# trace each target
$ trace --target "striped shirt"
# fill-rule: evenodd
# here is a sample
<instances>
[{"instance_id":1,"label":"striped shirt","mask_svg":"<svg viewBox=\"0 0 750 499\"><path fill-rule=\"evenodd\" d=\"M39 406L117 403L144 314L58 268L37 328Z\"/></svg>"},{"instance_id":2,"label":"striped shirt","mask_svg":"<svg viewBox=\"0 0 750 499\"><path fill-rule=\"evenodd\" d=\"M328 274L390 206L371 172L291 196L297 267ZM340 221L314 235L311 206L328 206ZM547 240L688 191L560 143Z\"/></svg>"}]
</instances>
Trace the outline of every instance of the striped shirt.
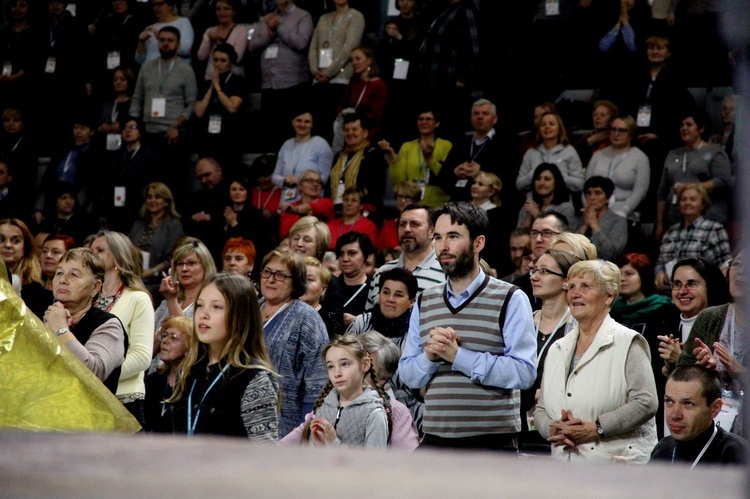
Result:
<instances>
[{"instance_id":1,"label":"striped shirt","mask_svg":"<svg viewBox=\"0 0 750 499\"><path fill-rule=\"evenodd\" d=\"M431 286L444 283L446 278L433 249L414 269L411 269L412 273L417 279L419 293ZM375 274L370 285L365 312L369 312L379 303L380 281L380 276L384 273L394 268L405 267L405 260L403 252L398 259L388 262L382 265Z\"/></svg>"}]
</instances>

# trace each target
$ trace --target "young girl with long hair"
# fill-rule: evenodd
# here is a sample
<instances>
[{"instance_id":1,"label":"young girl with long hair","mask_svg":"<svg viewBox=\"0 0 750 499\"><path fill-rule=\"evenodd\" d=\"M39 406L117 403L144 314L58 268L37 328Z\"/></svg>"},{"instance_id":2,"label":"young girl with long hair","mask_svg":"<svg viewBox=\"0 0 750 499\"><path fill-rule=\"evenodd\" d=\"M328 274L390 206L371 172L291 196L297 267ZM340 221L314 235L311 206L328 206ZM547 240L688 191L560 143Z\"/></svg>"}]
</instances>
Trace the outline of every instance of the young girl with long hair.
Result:
<instances>
[{"instance_id":1,"label":"young girl with long hair","mask_svg":"<svg viewBox=\"0 0 750 499\"><path fill-rule=\"evenodd\" d=\"M194 321L196 339L185 358L182 376L175 386L174 394L166 402L175 404L173 422L175 431L189 434L216 434L247 437L252 441L270 441L278 439L278 423L279 383L266 350L256 292L248 279L235 274L222 273L209 278L202 286L196 301Z\"/></svg>"},{"instance_id":2,"label":"young girl with long hair","mask_svg":"<svg viewBox=\"0 0 750 499\"><path fill-rule=\"evenodd\" d=\"M303 442L311 442L313 446L345 445L371 447L387 447L392 426L390 403L388 397L379 383L369 354L356 336L347 334L337 338L330 342L323 351L323 355L329 375L329 381L314 404L313 411L306 416L305 422L290 433L281 442L288 444ZM366 379L367 375L371 382L368 386Z\"/></svg>"}]
</instances>

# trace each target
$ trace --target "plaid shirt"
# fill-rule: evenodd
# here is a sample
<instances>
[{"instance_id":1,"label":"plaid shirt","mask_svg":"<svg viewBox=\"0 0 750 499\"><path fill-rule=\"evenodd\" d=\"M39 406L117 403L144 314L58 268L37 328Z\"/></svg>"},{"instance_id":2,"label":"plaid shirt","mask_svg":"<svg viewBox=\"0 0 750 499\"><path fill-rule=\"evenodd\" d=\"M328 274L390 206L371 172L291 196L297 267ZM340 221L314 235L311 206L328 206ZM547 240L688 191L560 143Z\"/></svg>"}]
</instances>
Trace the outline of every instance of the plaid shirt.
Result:
<instances>
[{"instance_id":1,"label":"plaid shirt","mask_svg":"<svg viewBox=\"0 0 750 499\"><path fill-rule=\"evenodd\" d=\"M701 216L687 227L683 227L682 222L672 225L665 234L662 241L656 267L656 271L664 270L665 265L672 260L695 257L699 257L708 262L718 265L731 258L731 250L727 233L723 225L717 222L708 220Z\"/></svg>"},{"instance_id":2,"label":"plaid shirt","mask_svg":"<svg viewBox=\"0 0 750 499\"><path fill-rule=\"evenodd\" d=\"M431 24L420 49L420 73L422 81L431 88L455 87L457 80L468 85L475 69L479 54L479 38L477 24L477 13L473 1L463 0L446 8Z\"/></svg>"}]
</instances>

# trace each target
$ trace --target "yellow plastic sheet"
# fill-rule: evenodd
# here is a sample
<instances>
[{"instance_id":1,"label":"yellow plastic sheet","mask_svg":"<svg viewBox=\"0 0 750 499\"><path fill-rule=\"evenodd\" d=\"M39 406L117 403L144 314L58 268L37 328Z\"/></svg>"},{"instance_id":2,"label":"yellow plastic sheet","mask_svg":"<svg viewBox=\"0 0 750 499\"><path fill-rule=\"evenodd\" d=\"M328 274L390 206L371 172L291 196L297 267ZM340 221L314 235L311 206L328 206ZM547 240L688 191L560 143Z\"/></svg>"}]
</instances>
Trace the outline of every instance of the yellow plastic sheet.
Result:
<instances>
[{"instance_id":1,"label":"yellow plastic sheet","mask_svg":"<svg viewBox=\"0 0 750 499\"><path fill-rule=\"evenodd\" d=\"M0 278L0 429L64 432L92 431L99 432L119 431L133 433L140 429L138 422L117 399L43 324L24 304L7 280ZM6 275L5 267L0 259L0 275Z\"/></svg>"}]
</instances>

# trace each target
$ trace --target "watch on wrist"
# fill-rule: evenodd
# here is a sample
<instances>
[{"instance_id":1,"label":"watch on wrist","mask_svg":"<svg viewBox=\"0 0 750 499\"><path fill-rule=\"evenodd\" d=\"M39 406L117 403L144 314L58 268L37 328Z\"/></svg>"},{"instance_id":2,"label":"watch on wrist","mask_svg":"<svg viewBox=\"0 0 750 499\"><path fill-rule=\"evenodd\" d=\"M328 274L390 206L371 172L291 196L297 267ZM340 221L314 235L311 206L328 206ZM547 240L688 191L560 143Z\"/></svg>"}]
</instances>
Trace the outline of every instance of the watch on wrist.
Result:
<instances>
[{"instance_id":1,"label":"watch on wrist","mask_svg":"<svg viewBox=\"0 0 750 499\"><path fill-rule=\"evenodd\" d=\"M601 437L605 436L604 435L604 431L598 418L595 420L597 434Z\"/></svg>"},{"instance_id":2,"label":"watch on wrist","mask_svg":"<svg viewBox=\"0 0 750 499\"><path fill-rule=\"evenodd\" d=\"M70 332L69 328L65 327L61 328L56 331L56 336L59 336L63 334L68 333Z\"/></svg>"}]
</instances>

